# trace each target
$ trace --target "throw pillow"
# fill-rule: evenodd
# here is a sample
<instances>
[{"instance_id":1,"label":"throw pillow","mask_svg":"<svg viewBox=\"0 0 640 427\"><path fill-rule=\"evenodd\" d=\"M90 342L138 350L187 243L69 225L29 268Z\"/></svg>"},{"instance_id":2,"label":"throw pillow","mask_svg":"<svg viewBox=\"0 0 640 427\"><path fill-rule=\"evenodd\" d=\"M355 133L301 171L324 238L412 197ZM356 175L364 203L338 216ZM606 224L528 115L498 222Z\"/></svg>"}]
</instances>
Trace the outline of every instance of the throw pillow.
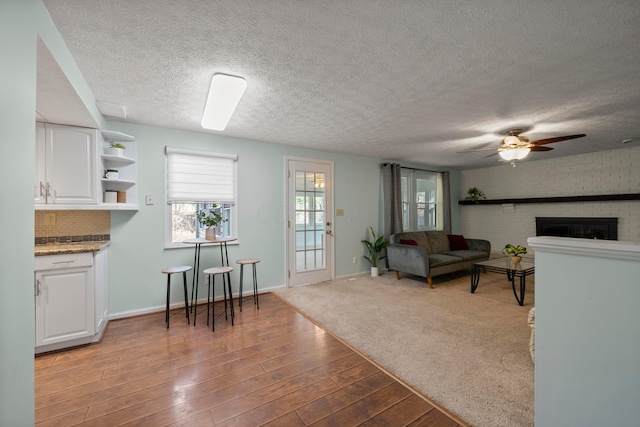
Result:
<instances>
[{"instance_id":1,"label":"throw pillow","mask_svg":"<svg viewBox=\"0 0 640 427\"><path fill-rule=\"evenodd\" d=\"M463 235L453 235L449 234L448 237L450 246L450 250L454 251L455 250L468 250L469 248L467 243Z\"/></svg>"},{"instance_id":2,"label":"throw pillow","mask_svg":"<svg viewBox=\"0 0 640 427\"><path fill-rule=\"evenodd\" d=\"M400 239L400 244L411 245L417 246L418 245L416 241L417 240L409 239Z\"/></svg>"}]
</instances>

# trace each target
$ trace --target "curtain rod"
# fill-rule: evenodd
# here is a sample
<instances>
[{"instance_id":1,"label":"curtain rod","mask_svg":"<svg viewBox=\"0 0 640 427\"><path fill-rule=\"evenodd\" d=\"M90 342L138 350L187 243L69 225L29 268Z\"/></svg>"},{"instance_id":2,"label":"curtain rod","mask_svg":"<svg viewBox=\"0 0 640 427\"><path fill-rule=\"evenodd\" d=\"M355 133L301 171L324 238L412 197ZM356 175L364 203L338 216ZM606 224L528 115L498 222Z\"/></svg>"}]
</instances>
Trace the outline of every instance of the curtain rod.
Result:
<instances>
[{"instance_id":1,"label":"curtain rod","mask_svg":"<svg viewBox=\"0 0 640 427\"><path fill-rule=\"evenodd\" d=\"M422 171L436 173L449 173L449 171L438 171L425 169L406 167L401 165L399 166L403 169L407 169L417 171ZM383 165L382 166L388 165L393 163L386 162L381 164Z\"/></svg>"}]
</instances>

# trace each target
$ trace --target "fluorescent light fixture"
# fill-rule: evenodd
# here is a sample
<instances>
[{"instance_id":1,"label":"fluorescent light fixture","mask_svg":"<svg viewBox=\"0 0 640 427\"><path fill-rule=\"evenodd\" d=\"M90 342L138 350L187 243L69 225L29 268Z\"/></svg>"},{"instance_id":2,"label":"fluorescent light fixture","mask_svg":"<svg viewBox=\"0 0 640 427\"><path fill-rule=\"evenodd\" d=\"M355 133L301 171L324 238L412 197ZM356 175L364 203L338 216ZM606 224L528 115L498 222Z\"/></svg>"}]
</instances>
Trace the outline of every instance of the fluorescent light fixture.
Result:
<instances>
[{"instance_id":1,"label":"fluorescent light fixture","mask_svg":"<svg viewBox=\"0 0 640 427\"><path fill-rule=\"evenodd\" d=\"M247 86L246 81L240 77L222 74L214 74L211 84L201 123L202 128L220 131L225 129Z\"/></svg>"},{"instance_id":2,"label":"fluorescent light fixture","mask_svg":"<svg viewBox=\"0 0 640 427\"><path fill-rule=\"evenodd\" d=\"M523 147L521 148L508 149L499 151L499 155L504 159L510 161L516 160L520 160L527 156L531 150L529 147Z\"/></svg>"}]
</instances>

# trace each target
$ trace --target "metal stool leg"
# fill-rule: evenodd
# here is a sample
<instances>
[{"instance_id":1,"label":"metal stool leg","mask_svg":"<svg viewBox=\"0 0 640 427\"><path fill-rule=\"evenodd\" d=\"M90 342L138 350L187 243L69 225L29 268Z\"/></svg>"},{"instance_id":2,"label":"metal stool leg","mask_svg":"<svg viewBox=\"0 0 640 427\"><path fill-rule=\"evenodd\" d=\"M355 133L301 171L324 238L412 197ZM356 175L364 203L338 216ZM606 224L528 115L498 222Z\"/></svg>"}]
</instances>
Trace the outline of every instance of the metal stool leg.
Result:
<instances>
[{"instance_id":1,"label":"metal stool leg","mask_svg":"<svg viewBox=\"0 0 640 427\"><path fill-rule=\"evenodd\" d=\"M170 286L171 274L167 274L167 287L166 308L165 316L166 326L168 330L169 328L169 321L170 317L169 313L170 295Z\"/></svg>"},{"instance_id":2,"label":"metal stool leg","mask_svg":"<svg viewBox=\"0 0 640 427\"><path fill-rule=\"evenodd\" d=\"M212 331L215 331L215 310L214 312L215 304L215 298L213 298L213 301L211 305L212 321L211 320L212 326ZM215 294L215 275L210 275L211 281L211 283L212 293Z\"/></svg>"},{"instance_id":3,"label":"metal stool leg","mask_svg":"<svg viewBox=\"0 0 640 427\"><path fill-rule=\"evenodd\" d=\"M239 296L239 304L240 310L242 313L243 295L243 264L240 264L240 277Z\"/></svg>"},{"instance_id":4,"label":"metal stool leg","mask_svg":"<svg viewBox=\"0 0 640 427\"><path fill-rule=\"evenodd\" d=\"M257 305L258 310L259 308L258 294L257 279L257 272L256 265L254 262L253 267L253 274L254 294L254 304Z\"/></svg>"},{"instance_id":5,"label":"metal stool leg","mask_svg":"<svg viewBox=\"0 0 640 427\"><path fill-rule=\"evenodd\" d=\"M232 322L232 326L234 326L234 317L235 317L233 300L231 284L230 275L229 273L226 273L227 277L227 284L229 293L230 303L231 318ZM226 303L225 304L225 310L226 308ZM226 297L225 296L225 300L226 302Z\"/></svg>"},{"instance_id":6,"label":"metal stool leg","mask_svg":"<svg viewBox=\"0 0 640 427\"><path fill-rule=\"evenodd\" d=\"M209 325L210 307L210 297L212 286L212 275L208 275L207 278L207 289L208 287L207 294L207 323L205 324ZM214 278L216 276L213 276L213 280Z\"/></svg>"}]
</instances>

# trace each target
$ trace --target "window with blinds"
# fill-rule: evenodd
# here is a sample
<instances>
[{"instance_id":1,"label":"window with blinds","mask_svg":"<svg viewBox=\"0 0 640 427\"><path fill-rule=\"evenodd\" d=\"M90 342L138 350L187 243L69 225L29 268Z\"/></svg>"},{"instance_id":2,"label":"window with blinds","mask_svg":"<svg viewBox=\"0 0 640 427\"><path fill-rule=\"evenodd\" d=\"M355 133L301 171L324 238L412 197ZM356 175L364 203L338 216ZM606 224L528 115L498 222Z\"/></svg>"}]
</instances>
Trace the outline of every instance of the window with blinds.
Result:
<instances>
[{"instance_id":1,"label":"window with blinds","mask_svg":"<svg viewBox=\"0 0 640 427\"><path fill-rule=\"evenodd\" d=\"M230 237L237 234L235 217L236 197L236 168L238 156L233 154L219 153L170 147L165 147L166 161L166 192L168 223L167 241L169 245L205 235L205 227L198 223L196 216L198 212L204 209L213 209L222 215L225 220L216 229L216 234L222 237Z\"/></svg>"}]
</instances>

